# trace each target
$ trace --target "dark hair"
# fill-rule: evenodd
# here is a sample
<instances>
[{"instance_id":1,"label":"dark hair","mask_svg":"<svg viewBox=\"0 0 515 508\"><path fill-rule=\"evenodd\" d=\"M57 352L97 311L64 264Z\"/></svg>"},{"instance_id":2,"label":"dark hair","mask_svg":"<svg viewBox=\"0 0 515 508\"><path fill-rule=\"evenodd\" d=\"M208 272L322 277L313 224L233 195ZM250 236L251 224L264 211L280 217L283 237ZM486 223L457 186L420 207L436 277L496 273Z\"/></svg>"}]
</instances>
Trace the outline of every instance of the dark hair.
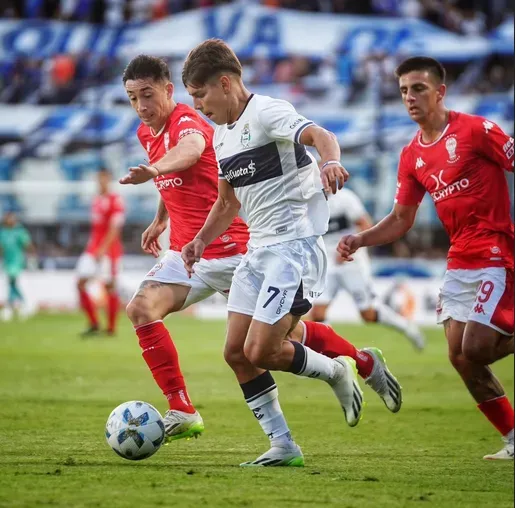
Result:
<instances>
[{"instance_id":1,"label":"dark hair","mask_svg":"<svg viewBox=\"0 0 515 508\"><path fill-rule=\"evenodd\" d=\"M160 58L147 55L139 55L131 60L125 69L123 75L123 81L124 85L128 80L146 79L150 78L156 81L170 81L171 77L168 66L164 60Z\"/></svg>"},{"instance_id":2,"label":"dark hair","mask_svg":"<svg viewBox=\"0 0 515 508\"><path fill-rule=\"evenodd\" d=\"M433 58L420 56L415 57L412 57L405 60L399 65L395 71L396 78L398 78L410 72L417 71L427 71L433 75L441 83L445 83L446 73L445 69L441 63Z\"/></svg>"},{"instance_id":3,"label":"dark hair","mask_svg":"<svg viewBox=\"0 0 515 508\"><path fill-rule=\"evenodd\" d=\"M97 170L97 174L104 174L110 177L111 179L113 176L113 174L111 170L106 167L101 167Z\"/></svg>"},{"instance_id":4,"label":"dark hair","mask_svg":"<svg viewBox=\"0 0 515 508\"><path fill-rule=\"evenodd\" d=\"M190 51L183 66L182 79L184 86L202 87L212 78L224 73L233 73L240 77L242 74L242 67L240 62L231 48L222 39L209 39L200 44Z\"/></svg>"}]
</instances>

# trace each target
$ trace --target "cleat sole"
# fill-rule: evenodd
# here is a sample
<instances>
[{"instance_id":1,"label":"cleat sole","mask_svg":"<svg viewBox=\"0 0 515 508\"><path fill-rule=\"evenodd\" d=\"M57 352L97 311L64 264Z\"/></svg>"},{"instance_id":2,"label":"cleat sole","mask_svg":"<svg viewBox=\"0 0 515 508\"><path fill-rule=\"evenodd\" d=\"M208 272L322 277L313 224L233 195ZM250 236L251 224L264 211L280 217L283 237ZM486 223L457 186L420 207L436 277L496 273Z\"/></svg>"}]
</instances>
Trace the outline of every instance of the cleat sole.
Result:
<instances>
[{"instance_id":1,"label":"cleat sole","mask_svg":"<svg viewBox=\"0 0 515 508\"><path fill-rule=\"evenodd\" d=\"M168 436L165 437L165 444L169 444L171 442L176 440L183 439L189 440L192 438L198 439L204 431L204 425L200 423L194 423L188 430L179 434Z\"/></svg>"},{"instance_id":2,"label":"cleat sole","mask_svg":"<svg viewBox=\"0 0 515 508\"><path fill-rule=\"evenodd\" d=\"M304 467L305 463L304 464L304 459L301 455L301 457L295 457L286 462L271 465L263 464L257 464L253 462L245 462L240 464L240 467L252 467L250 468L257 467Z\"/></svg>"}]
</instances>

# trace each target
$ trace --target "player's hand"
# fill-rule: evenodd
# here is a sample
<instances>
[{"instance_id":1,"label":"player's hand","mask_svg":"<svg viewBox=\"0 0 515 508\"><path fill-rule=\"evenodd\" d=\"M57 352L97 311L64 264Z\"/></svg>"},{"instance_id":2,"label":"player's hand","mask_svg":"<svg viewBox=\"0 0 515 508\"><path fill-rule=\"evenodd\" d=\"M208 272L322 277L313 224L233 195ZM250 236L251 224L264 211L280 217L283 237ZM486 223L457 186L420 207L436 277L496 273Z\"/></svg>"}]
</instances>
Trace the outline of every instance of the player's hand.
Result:
<instances>
[{"instance_id":1,"label":"player's hand","mask_svg":"<svg viewBox=\"0 0 515 508\"><path fill-rule=\"evenodd\" d=\"M159 240L160 235L164 232L167 226L167 222L153 221L147 229L143 233L141 239L141 246L143 251L154 256L156 258L160 257L160 252L162 249Z\"/></svg>"},{"instance_id":2,"label":"player's hand","mask_svg":"<svg viewBox=\"0 0 515 508\"><path fill-rule=\"evenodd\" d=\"M127 175L123 176L119 181L120 184L131 184L136 185L144 183L160 175L155 167L142 164L136 167L130 167Z\"/></svg>"},{"instance_id":3,"label":"player's hand","mask_svg":"<svg viewBox=\"0 0 515 508\"><path fill-rule=\"evenodd\" d=\"M346 235L341 238L336 249L338 253L343 261L353 261L352 254L358 250L362 245L363 241L361 235Z\"/></svg>"},{"instance_id":4,"label":"player's hand","mask_svg":"<svg viewBox=\"0 0 515 508\"><path fill-rule=\"evenodd\" d=\"M344 184L349 178L349 174L347 170L340 164L335 163L326 165L321 171L321 178L323 187L325 192L335 194L339 189L343 188Z\"/></svg>"},{"instance_id":5,"label":"player's hand","mask_svg":"<svg viewBox=\"0 0 515 508\"><path fill-rule=\"evenodd\" d=\"M193 267L194 263L199 262L201 258L206 246L204 242L200 238L196 238L184 246L181 253L185 268L190 278L193 273L195 273Z\"/></svg>"}]
</instances>

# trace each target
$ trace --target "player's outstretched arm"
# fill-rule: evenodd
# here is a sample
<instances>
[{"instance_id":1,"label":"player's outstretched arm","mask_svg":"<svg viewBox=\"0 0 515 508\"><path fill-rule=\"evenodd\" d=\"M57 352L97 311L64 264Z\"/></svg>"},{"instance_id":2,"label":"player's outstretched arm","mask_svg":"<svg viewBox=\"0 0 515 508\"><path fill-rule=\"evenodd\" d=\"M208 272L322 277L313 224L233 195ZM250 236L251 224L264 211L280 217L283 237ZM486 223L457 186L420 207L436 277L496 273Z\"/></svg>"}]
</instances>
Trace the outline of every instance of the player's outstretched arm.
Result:
<instances>
[{"instance_id":1,"label":"player's outstretched arm","mask_svg":"<svg viewBox=\"0 0 515 508\"><path fill-rule=\"evenodd\" d=\"M302 131L299 141L302 144L315 147L320 156L321 162L320 166L322 183L325 191L335 193L342 187L349 177L347 170L341 165L340 161L341 151L336 136L332 133L316 125L310 125Z\"/></svg>"},{"instance_id":2,"label":"player's outstretched arm","mask_svg":"<svg viewBox=\"0 0 515 508\"><path fill-rule=\"evenodd\" d=\"M233 187L224 179L219 179L219 195L210 212L203 227L196 236L194 240L183 247L182 252L182 257L186 269L190 275L194 272L193 267L194 263L199 261L202 256L204 249L227 230L237 215L241 205L235 195Z\"/></svg>"},{"instance_id":3,"label":"player's outstretched arm","mask_svg":"<svg viewBox=\"0 0 515 508\"><path fill-rule=\"evenodd\" d=\"M338 245L337 250L344 260L349 261L353 259L352 254L362 247L381 245L391 243L403 237L413 226L418 208L418 204L409 206L396 203L391 213L374 226L356 235L347 235L342 238Z\"/></svg>"},{"instance_id":4,"label":"player's outstretched arm","mask_svg":"<svg viewBox=\"0 0 515 508\"><path fill-rule=\"evenodd\" d=\"M129 173L120 179L120 184L131 184L135 185L144 183L152 179L165 174L184 171L196 164L202 155L206 146L205 138L201 134L193 133L185 136L178 141L177 145L170 150L157 162L152 165L141 165L129 168Z\"/></svg>"}]
</instances>

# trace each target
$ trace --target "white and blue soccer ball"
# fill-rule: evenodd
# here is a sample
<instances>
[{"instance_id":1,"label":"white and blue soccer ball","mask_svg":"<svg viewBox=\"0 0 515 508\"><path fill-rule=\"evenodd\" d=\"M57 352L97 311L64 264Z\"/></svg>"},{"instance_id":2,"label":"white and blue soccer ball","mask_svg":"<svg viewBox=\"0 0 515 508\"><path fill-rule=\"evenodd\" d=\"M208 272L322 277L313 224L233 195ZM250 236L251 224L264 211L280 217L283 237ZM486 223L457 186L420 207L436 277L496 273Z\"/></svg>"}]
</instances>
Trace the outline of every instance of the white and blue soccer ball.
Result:
<instances>
[{"instance_id":1,"label":"white and blue soccer ball","mask_svg":"<svg viewBox=\"0 0 515 508\"><path fill-rule=\"evenodd\" d=\"M161 446L165 439L165 429L161 415L156 408L146 402L138 401L129 401L118 406L111 413L106 424L105 434L108 443L116 454L128 460L143 460L153 455Z\"/></svg>"}]
</instances>

